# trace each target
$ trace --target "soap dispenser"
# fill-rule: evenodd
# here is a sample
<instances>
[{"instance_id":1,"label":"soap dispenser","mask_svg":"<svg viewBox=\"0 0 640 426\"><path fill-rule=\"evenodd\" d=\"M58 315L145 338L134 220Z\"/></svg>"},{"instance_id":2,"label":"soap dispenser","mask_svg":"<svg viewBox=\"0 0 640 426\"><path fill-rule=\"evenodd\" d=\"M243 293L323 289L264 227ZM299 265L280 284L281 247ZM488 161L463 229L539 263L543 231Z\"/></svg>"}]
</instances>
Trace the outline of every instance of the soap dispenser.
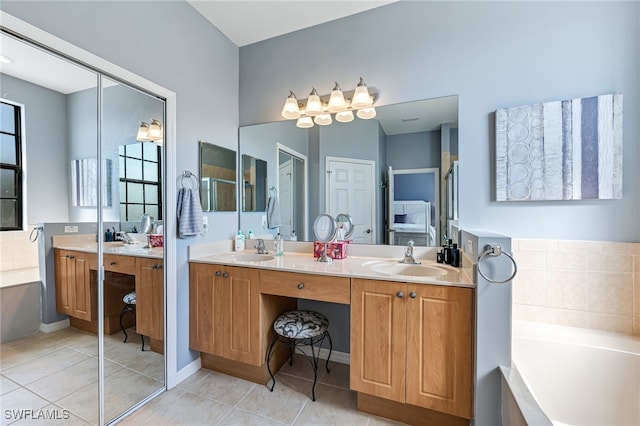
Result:
<instances>
[{"instance_id":1,"label":"soap dispenser","mask_svg":"<svg viewBox=\"0 0 640 426\"><path fill-rule=\"evenodd\" d=\"M277 256L283 256L284 254L284 242L282 238L281 237L280 233L278 233L275 238L274 241L274 255Z\"/></svg>"},{"instance_id":2,"label":"soap dispenser","mask_svg":"<svg viewBox=\"0 0 640 426\"><path fill-rule=\"evenodd\" d=\"M244 235L243 235L241 230L238 230L238 232L235 238L235 251L243 251L245 248L245 244Z\"/></svg>"}]
</instances>

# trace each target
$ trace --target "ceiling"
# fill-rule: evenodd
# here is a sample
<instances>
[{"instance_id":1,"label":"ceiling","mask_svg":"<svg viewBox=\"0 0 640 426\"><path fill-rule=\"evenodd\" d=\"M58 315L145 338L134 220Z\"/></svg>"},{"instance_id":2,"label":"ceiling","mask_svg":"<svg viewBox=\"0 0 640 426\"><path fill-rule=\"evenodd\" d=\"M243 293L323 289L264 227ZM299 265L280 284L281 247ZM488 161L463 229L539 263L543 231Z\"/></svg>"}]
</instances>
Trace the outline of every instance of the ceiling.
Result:
<instances>
[{"instance_id":1,"label":"ceiling","mask_svg":"<svg viewBox=\"0 0 640 426\"><path fill-rule=\"evenodd\" d=\"M377 1L359 0L340 1L330 0L264 1L246 1L188 0L191 5L234 43L240 47L299 30L355 14L391 3L398 0Z\"/></svg>"}]
</instances>

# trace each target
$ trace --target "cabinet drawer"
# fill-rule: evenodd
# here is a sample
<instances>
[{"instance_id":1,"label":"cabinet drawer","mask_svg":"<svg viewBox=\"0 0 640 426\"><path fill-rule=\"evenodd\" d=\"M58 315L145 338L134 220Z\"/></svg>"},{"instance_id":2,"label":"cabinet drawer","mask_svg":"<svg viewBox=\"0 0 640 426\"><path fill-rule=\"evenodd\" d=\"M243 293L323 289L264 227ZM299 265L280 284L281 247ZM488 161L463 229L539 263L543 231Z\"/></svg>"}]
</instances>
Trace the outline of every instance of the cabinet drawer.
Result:
<instances>
[{"instance_id":1,"label":"cabinet drawer","mask_svg":"<svg viewBox=\"0 0 640 426\"><path fill-rule=\"evenodd\" d=\"M135 261L135 257L131 256L126 256L105 254L103 258L104 267L106 271L116 272L131 275L135 275L136 271Z\"/></svg>"},{"instance_id":2,"label":"cabinet drawer","mask_svg":"<svg viewBox=\"0 0 640 426\"><path fill-rule=\"evenodd\" d=\"M267 294L338 303L346 304L350 304L350 279L345 277L335 277L319 275L291 273L262 270L260 272L260 293Z\"/></svg>"}]
</instances>

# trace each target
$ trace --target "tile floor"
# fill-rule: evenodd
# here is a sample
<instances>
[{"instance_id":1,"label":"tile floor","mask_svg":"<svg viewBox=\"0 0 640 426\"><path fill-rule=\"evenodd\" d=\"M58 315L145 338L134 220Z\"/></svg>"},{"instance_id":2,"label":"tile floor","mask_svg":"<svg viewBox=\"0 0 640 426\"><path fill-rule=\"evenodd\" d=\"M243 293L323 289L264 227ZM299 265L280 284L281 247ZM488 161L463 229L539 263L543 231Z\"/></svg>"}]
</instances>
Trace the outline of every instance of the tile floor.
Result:
<instances>
[{"instance_id":1,"label":"tile floor","mask_svg":"<svg viewBox=\"0 0 640 426\"><path fill-rule=\"evenodd\" d=\"M315 402L311 400L312 371L308 360L297 354L293 366L286 364L276 377L277 383L272 393L264 386L202 368L176 387L160 395L121 421L121 425L399 425L392 421L356 411L356 394L349 390L349 365L330 362L330 374L321 368L318 373ZM95 335L69 328L55 333L35 335L0 345L0 387L2 415L1 425L85 425L97 423L97 340ZM110 419L162 386L162 356L149 351L140 352L140 336L132 332L127 343L123 345L121 333L105 337L105 418ZM70 418L54 421L7 418L7 410L22 408L60 413L68 409Z\"/></svg>"},{"instance_id":2,"label":"tile floor","mask_svg":"<svg viewBox=\"0 0 640 426\"><path fill-rule=\"evenodd\" d=\"M98 416L97 398L98 344L96 335L71 328L52 333L39 334L0 344L0 363L1 425L57 424L70 425L96 424ZM131 330L126 344L121 333L105 336L105 419L112 419L151 393L163 386L163 356L148 350L142 353L140 336ZM49 414L60 417L59 421L45 421L41 419L28 418L26 414L20 419L15 410L34 410L35 415Z\"/></svg>"}]
</instances>

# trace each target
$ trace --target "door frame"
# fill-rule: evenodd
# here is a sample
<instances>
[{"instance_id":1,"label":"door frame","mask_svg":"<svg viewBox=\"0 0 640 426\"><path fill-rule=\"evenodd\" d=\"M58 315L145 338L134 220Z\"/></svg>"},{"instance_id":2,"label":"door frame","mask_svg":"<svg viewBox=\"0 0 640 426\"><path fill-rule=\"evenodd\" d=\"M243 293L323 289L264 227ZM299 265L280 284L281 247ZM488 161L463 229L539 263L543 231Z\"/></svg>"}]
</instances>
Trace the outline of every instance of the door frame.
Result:
<instances>
[{"instance_id":1,"label":"door frame","mask_svg":"<svg viewBox=\"0 0 640 426\"><path fill-rule=\"evenodd\" d=\"M325 212L329 212L330 202L329 204L330 196L330 174L329 165L331 161L348 162L359 164L368 165L371 167L371 180L370 185L372 197L370 209L372 213L371 229L372 231L371 236L372 244L376 244L377 238L378 212L376 208L377 201L376 182L376 162L377 161L344 157L326 156L325 159L325 201L324 199Z\"/></svg>"},{"instance_id":2,"label":"door frame","mask_svg":"<svg viewBox=\"0 0 640 426\"><path fill-rule=\"evenodd\" d=\"M307 241L308 233L308 201L309 197L308 182L308 157L289 147L278 142L276 145L276 162L278 171L275 176L276 182L275 187L279 189L280 185L279 172L279 168L280 164L279 159L279 155L280 151L284 152L303 161L304 189L303 212L302 234L298 234L298 240Z\"/></svg>"}]
</instances>

